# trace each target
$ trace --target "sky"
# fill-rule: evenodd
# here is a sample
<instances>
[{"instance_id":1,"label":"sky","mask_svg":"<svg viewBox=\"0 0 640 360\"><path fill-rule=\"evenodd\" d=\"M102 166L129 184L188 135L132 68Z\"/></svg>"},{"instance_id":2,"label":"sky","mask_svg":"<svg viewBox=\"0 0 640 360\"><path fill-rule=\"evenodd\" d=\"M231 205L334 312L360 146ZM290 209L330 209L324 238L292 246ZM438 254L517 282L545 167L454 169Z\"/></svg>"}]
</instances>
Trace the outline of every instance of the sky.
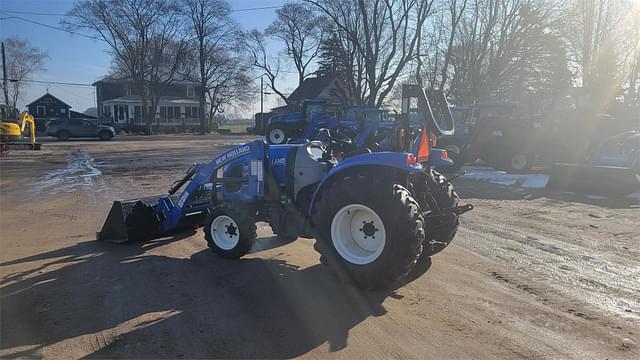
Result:
<instances>
[{"instance_id":1,"label":"sky","mask_svg":"<svg viewBox=\"0 0 640 360\"><path fill-rule=\"evenodd\" d=\"M33 80L89 84L99 79L108 73L111 61L107 46L102 42L33 24L15 18L0 20L0 38L19 36L30 41L32 45L47 53L46 70L33 76ZM70 9L77 0L0 0L0 18L19 17L58 27L63 14ZM52 84L29 84L18 106L22 110L24 106L48 92L72 106L73 110L81 112L90 107L95 107L95 93L93 87ZM254 29L263 30L276 18L275 8L246 11L236 11L232 14L245 30ZM281 6L286 0L229 0L232 9L244 9L260 7ZM244 105L244 109L238 109L240 113L251 114L259 111L259 94L253 103ZM276 106L275 95L265 95L265 109ZM290 75L282 80L281 85L285 90L296 85ZM277 52L280 48L275 44L270 44L271 51ZM27 12L43 14L24 14L15 12Z\"/></svg>"}]
</instances>

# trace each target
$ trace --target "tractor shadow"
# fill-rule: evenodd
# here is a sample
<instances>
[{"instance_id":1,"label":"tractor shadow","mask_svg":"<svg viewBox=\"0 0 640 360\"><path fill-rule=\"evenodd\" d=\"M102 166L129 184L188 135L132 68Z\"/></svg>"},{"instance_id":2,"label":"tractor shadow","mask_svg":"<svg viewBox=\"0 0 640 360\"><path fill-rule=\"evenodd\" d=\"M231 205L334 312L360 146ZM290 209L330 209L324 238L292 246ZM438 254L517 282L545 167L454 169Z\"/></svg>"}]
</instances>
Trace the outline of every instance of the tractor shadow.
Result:
<instances>
[{"instance_id":1,"label":"tractor shadow","mask_svg":"<svg viewBox=\"0 0 640 360\"><path fill-rule=\"evenodd\" d=\"M53 251L2 263L4 277L0 278L1 308L0 351L7 357L40 357L42 348L49 346L84 350L89 357L110 358L167 358L190 357L225 358L290 358L304 354L326 343L332 352L347 348L350 330L371 316L380 316L386 313L383 303L387 297L400 298L394 289L371 292L357 289L327 266L318 264L302 269L280 259L247 258L239 260L225 260L204 249L191 255L172 257L157 254L157 250L192 234L177 234L173 237L142 243L122 245L88 241ZM417 278L429 270L431 260L427 257L414 271L401 286ZM261 245L270 248L283 244L274 238ZM6 268L17 265L28 270L10 273Z\"/></svg>"}]
</instances>

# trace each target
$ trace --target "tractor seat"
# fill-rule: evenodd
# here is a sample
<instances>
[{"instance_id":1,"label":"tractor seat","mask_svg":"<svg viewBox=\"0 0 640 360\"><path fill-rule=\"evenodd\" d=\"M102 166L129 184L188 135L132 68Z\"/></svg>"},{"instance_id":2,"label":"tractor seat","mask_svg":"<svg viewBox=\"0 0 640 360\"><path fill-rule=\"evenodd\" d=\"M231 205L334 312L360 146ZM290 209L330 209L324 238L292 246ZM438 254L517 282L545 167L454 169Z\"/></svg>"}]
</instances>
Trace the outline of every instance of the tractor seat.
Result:
<instances>
[{"instance_id":1,"label":"tractor seat","mask_svg":"<svg viewBox=\"0 0 640 360\"><path fill-rule=\"evenodd\" d=\"M343 160L347 158L352 157L357 155L366 154L370 154L372 151L368 148L360 148L353 150L344 154L342 157Z\"/></svg>"}]
</instances>

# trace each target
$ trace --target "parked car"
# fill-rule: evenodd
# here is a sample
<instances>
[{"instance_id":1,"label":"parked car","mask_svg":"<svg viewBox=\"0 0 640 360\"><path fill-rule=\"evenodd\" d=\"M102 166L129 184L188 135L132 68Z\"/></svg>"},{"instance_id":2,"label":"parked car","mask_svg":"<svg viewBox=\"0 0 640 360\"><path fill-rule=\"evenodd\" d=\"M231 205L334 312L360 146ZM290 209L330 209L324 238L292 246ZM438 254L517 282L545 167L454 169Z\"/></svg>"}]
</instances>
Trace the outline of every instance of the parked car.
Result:
<instances>
[{"instance_id":1,"label":"parked car","mask_svg":"<svg viewBox=\"0 0 640 360\"><path fill-rule=\"evenodd\" d=\"M115 129L112 126L100 125L91 120L85 119L55 119L49 121L46 125L47 135L53 136L61 140L65 140L70 138L91 137L95 137L104 140L108 140L114 137L116 133Z\"/></svg>"},{"instance_id":2,"label":"parked car","mask_svg":"<svg viewBox=\"0 0 640 360\"><path fill-rule=\"evenodd\" d=\"M599 146L590 154L589 159L591 165L598 166L626 167L635 169L636 173L640 168L640 131L628 131L608 138L601 142Z\"/></svg>"}]
</instances>

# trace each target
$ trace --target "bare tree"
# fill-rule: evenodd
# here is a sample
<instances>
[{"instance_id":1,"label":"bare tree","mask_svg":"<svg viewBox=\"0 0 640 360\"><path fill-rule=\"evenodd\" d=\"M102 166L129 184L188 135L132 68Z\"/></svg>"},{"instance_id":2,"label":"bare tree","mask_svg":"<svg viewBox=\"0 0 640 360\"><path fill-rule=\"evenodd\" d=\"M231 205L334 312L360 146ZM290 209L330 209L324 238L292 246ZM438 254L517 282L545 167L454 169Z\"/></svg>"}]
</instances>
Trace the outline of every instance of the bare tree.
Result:
<instances>
[{"instance_id":1,"label":"bare tree","mask_svg":"<svg viewBox=\"0 0 640 360\"><path fill-rule=\"evenodd\" d=\"M460 21L457 36L450 49L453 72L451 91L461 102L470 102L495 97L513 96L511 92L516 84L525 89L533 76L540 76L541 72L549 71L549 58L553 57L555 66L560 59L556 57L557 51L553 27L556 17L555 8L542 1L530 0L470 0L465 14Z\"/></svg>"},{"instance_id":2,"label":"bare tree","mask_svg":"<svg viewBox=\"0 0 640 360\"><path fill-rule=\"evenodd\" d=\"M251 65L259 70L267 80L267 86L287 104L288 104L288 99L286 95L276 87L276 82L281 73L281 58L278 56L270 56L266 48L266 42L265 35L257 30L250 30L245 36L249 57Z\"/></svg>"},{"instance_id":3,"label":"bare tree","mask_svg":"<svg viewBox=\"0 0 640 360\"><path fill-rule=\"evenodd\" d=\"M395 1L389 0L355 1L327 0L306 0L318 8L331 20L344 44L353 57L352 65L354 79L350 82L357 100L370 105L380 106L403 74L406 66L415 59L417 42L426 18L431 14L433 1L405 0Z\"/></svg>"},{"instance_id":4,"label":"bare tree","mask_svg":"<svg viewBox=\"0 0 640 360\"><path fill-rule=\"evenodd\" d=\"M29 80L32 75L45 70L44 65L45 61L48 57L45 52L31 45L28 40L17 37L13 37L3 40L5 47L6 62L8 83L6 89L2 83L2 88L10 102L8 105L17 106L17 102L21 99L25 84L25 80Z\"/></svg>"},{"instance_id":5,"label":"bare tree","mask_svg":"<svg viewBox=\"0 0 640 360\"><path fill-rule=\"evenodd\" d=\"M177 39L180 28L179 10L174 1L168 0L81 0L66 15L62 22L66 27L86 30L96 34L108 44L113 58L114 70L118 73L125 75L133 81L136 93L140 94L142 102L142 114L149 134L152 130L152 123L157 101L157 90L160 84L172 83L177 67L176 62L182 58L184 48L183 39ZM147 112L150 99L153 111Z\"/></svg>"},{"instance_id":6,"label":"bare tree","mask_svg":"<svg viewBox=\"0 0 640 360\"><path fill-rule=\"evenodd\" d=\"M449 20L450 18L449 36L445 52L444 63L441 70L441 78L439 88L444 89L447 83L449 66L453 52L453 47L458 28L466 9L468 0L451 0L449 6Z\"/></svg>"},{"instance_id":7,"label":"bare tree","mask_svg":"<svg viewBox=\"0 0 640 360\"><path fill-rule=\"evenodd\" d=\"M232 19L230 6L226 0L185 0L183 10L190 23L190 31L195 35L191 45L195 54L194 58L197 59L197 69L195 78L200 84L199 94L200 108L200 133L208 132L208 122L205 118L206 99L208 95L210 103L208 118L211 119L223 106L231 101L237 94L235 90L239 91L245 88L240 80L241 75L240 71L247 71L239 55L238 45L241 41L242 34L237 23Z\"/></svg>"},{"instance_id":8,"label":"bare tree","mask_svg":"<svg viewBox=\"0 0 640 360\"><path fill-rule=\"evenodd\" d=\"M636 25L640 22L640 6L637 6L626 15L620 27L624 34L622 38L621 48L622 64L621 68L623 73L622 78L623 83L622 86L625 90L625 101L634 102L640 106L640 27Z\"/></svg>"},{"instance_id":9,"label":"bare tree","mask_svg":"<svg viewBox=\"0 0 640 360\"><path fill-rule=\"evenodd\" d=\"M327 22L325 18L319 15L307 4L293 2L289 2L276 11L277 17L275 21L266 29L265 34L276 38L282 41L286 47L286 52L293 62L297 71L298 77L298 85L301 85L305 78L312 74L307 70L319 54L320 45L326 36Z\"/></svg>"},{"instance_id":10,"label":"bare tree","mask_svg":"<svg viewBox=\"0 0 640 360\"><path fill-rule=\"evenodd\" d=\"M218 59L219 67L216 75L212 80L213 86L211 86L207 92L207 96L210 103L209 112L209 117L210 121L215 118L216 114L225 112L228 107L233 107L238 104L243 104L250 101L251 89L251 80L249 76L250 72L247 65L238 57L235 54L223 53L219 55L225 58Z\"/></svg>"},{"instance_id":11,"label":"bare tree","mask_svg":"<svg viewBox=\"0 0 640 360\"><path fill-rule=\"evenodd\" d=\"M621 92L623 87L628 87L633 80L634 64L634 54L640 46L637 34L638 9L632 1L622 0L573 0L567 2L564 10L566 15L562 30L570 56L571 64L577 73L579 82L583 87L586 103L591 107L595 107L594 111L605 111L608 107Z\"/></svg>"}]
</instances>

